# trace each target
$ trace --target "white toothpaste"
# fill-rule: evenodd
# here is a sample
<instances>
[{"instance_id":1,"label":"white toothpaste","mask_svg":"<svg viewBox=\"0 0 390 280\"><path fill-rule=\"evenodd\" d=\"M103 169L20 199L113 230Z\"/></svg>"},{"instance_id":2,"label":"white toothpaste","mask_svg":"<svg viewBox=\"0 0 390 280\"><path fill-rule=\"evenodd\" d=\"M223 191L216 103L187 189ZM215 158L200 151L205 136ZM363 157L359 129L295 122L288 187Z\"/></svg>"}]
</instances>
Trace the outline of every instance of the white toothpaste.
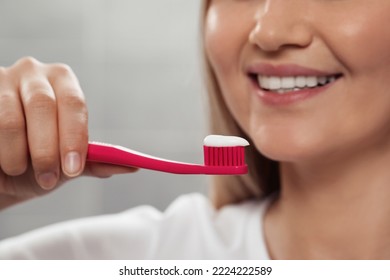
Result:
<instances>
[{"instance_id":1,"label":"white toothpaste","mask_svg":"<svg viewBox=\"0 0 390 280\"><path fill-rule=\"evenodd\" d=\"M242 138L234 136L211 135L210 135L204 139L204 146L213 147L230 147L245 146L249 146L249 142L246 140Z\"/></svg>"}]
</instances>

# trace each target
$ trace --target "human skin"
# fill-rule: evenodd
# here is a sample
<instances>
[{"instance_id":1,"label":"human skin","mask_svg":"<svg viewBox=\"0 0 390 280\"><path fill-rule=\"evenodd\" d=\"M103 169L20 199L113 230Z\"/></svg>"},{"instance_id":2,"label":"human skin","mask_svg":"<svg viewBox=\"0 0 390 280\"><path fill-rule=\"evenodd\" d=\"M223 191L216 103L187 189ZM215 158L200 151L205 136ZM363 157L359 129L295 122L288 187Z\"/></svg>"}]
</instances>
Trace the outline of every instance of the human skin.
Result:
<instances>
[{"instance_id":1,"label":"human skin","mask_svg":"<svg viewBox=\"0 0 390 280\"><path fill-rule=\"evenodd\" d=\"M225 0L211 0L205 23L205 39L206 53L216 76L224 98L232 114L254 143L257 149L267 157L280 162L281 170L281 192L267 213L265 220L265 234L271 257L279 259L304 259L308 258L343 259L390 259L390 204L387 199L390 194L390 176L388 170L390 156L390 30L382 27L387 24L390 11L390 2L386 0L372 0L369 4L364 0L319 1L313 0L286 1L282 0L245 0L241 1ZM330 74L337 74L339 79L305 98L299 98L299 93L291 94L293 102L270 102L262 97L265 91L253 85L253 74L270 74L262 67L255 68L259 63L275 70L277 76L290 76L298 72L296 65Z\"/></svg>"},{"instance_id":2,"label":"human skin","mask_svg":"<svg viewBox=\"0 0 390 280\"><path fill-rule=\"evenodd\" d=\"M31 57L25 57L8 67L0 67L0 209L7 207L28 199L45 194L58 187L68 180L83 175L102 177L108 177L114 174L136 171L134 168L117 167L103 164L85 162L88 144L88 116L85 98L77 78L69 66L62 64L44 64Z\"/></svg>"}]
</instances>

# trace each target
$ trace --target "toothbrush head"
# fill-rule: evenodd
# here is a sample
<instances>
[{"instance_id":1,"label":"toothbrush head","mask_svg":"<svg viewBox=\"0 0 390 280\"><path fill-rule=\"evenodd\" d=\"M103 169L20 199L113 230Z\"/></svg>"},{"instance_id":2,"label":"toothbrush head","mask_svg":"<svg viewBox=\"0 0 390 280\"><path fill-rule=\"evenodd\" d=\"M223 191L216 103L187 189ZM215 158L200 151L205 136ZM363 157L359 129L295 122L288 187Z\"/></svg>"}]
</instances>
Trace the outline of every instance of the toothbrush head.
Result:
<instances>
[{"instance_id":1,"label":"toothbrush head","mask_svg":"<svg viewBox=\"0 0 390 280\"><path fill-rule=\"evenodd\" d=\"M232 175L245 174L249 171L245 162L245 147L249 145L248 141L242 138L233 136L209 135L204 140L204 161L205 166L210 168L214 173L221 174L230 174Z\"/></svg>"}]
</instances>

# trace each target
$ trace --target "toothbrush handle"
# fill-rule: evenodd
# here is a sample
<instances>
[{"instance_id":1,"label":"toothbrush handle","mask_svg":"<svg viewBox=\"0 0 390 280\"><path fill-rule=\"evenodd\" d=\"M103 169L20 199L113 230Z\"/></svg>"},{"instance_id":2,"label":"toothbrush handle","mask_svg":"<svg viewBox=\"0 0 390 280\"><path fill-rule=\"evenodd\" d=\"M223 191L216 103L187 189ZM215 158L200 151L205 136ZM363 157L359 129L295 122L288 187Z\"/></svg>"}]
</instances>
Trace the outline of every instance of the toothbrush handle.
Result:
<instances>
[{"instance_id":1,"label":"toothbrush handle","mask_svg":"<svg viewBox=\"0 0 390 280\"><path fill-rule=\"evenodd\" d=\"M155 157L137 152L123 147L100 143L96 143L90 142L88 148L87 161L105 163L124 166L135 167L177 174L204 174L204 166L200 165L177 162Z\"/></svg>"}]
</instances>

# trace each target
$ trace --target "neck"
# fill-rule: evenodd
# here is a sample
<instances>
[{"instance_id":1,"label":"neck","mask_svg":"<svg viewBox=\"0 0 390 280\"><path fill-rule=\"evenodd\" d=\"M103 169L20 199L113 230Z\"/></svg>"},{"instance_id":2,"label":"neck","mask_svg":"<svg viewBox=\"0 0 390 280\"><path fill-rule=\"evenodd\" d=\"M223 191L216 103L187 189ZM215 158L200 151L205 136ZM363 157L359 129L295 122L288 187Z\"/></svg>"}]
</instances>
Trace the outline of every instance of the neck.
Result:
<instances>
[{"instance_id":1,"label":"neck","mask_svg":"<svg viewBox=\"0 0 390 280\"><path fill-rule=\"evenodd\" d=\"M266 220L266 235L272 257L282 259L390 259L390 253L390 169L390 148L388 152L378 151L364 153L357 153L343 161L328 158L317 163L303 164L281 163L281 169L282 189L278 198L267 213Z\"/></svg>"}]
</instances>

